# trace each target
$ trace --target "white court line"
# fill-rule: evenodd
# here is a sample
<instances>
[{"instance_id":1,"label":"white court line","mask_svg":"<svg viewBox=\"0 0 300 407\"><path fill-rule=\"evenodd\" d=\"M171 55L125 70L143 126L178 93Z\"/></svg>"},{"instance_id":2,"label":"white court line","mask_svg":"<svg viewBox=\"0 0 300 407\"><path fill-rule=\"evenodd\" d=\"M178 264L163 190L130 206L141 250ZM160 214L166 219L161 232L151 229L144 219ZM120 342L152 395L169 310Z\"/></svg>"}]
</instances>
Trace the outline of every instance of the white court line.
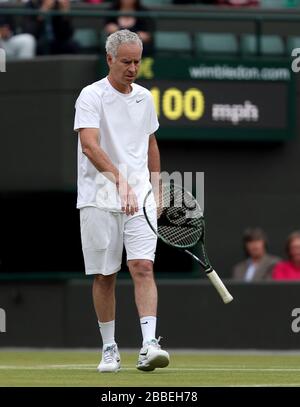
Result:
<instances>
[{"instance_id":1,"label":"white court line","mask_svg":"<svg viewBox=\"0 0 300 407\"><path fill-rule=\"evenodd\" d=\"M176 371L205 372L209 371L220 372L279 372L300 372L300 368L262 368L232 367L205 367L189 368L184 366L180 367L175 368L170 367L165 370L167 371ZM0 365L0 370L49 370L56 369L79 370L96 370L97 366L94 364L58 364L54 365L36 365L32 366L28 365ZM120 369L124 371L129 370L136 370L136 368L126 365Z\"/></svg>"},{"instance_id":2,"label":"white court line","mask_svg":"<svg viewBox=\"0 0 300 407\"><path fill-rule=\"evenodd\" d=\"M266 350L254 349L211 349L189 348L184 349L180 348L168 348L169 352L185 355L192 355L196 354L197 355L212 356L216 355L217 356L241 356L239 355L251 356L255 355L260 356L285 356L289 355L294 356L300 356L300 349L288 350L272 350L264 349ZM76 353L80 352L87 353L99 353L100 348L48 348L26 347L0 347L0 353L11 352L36 352L45 353L49 352L60 353L64 352L69 353ZM122 348L122 352L127 353L139 353L140 348Z\"/></svg>"}]
</instances>

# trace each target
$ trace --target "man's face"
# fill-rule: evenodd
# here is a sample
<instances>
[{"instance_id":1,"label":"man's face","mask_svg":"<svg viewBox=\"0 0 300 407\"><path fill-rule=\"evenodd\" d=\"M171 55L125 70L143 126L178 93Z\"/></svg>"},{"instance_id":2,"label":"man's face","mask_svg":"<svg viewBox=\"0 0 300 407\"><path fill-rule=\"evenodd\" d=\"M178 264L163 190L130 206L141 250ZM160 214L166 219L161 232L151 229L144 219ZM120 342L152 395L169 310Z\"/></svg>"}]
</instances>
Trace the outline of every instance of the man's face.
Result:
<instances>
[{"instance_id":1,"label":"man's face","mask_svg":"<svg viewBox=\"0 0 300 407\"><path fill-rule=\"evenodd\" d=\"M10 25L3 25L1 26L0 27L0 37L3 39L8 39L12 34L12 32L9 26Z\"/></svg>"},{"instance_id":2,"label":"man's face","mask_svg":"<svg viewBox=\"0 0 300 407\"><path fill-rule=\"evenodd\" d=\"M264 256L265 252L265 244L264 240L254 240L246 243L246 248L247 252L251 258L256 259L258 259Z\"/></svg>"},{"instance_id":3,"label":"man's face","mask_svg":"<svg viewBox=\"0 0 300 407\"><path fill-rule=\"evenodd\" d=\"M137 76L142 56L142 50L138 43L130 43L128 44L123 44L119 46L116 58L114 60L111 55L107 55L107 60L110 70L110 74L115 81L119 84L125 86L131 85L133 83Z\"/></svg>"}]
</instances>

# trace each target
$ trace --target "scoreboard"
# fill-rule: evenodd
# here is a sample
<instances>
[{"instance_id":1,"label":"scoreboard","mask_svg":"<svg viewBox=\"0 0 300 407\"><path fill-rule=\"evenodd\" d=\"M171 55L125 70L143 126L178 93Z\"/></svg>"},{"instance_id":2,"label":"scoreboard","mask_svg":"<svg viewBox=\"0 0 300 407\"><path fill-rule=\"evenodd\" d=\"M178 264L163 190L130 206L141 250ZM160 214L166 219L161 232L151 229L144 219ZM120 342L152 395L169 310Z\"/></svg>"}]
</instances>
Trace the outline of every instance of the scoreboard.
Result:
<instances>
[{"instance_id":1,"label":"scoreboard","mask_svg":"<svg viewBox=\"0 0 300 407\"><path fill-rule=\"evenodd\" d=\"M281 83L272 84L264 83L240 83L236 84L223 82L218 84L206 81L184 80L179 81L161 80L159 81L147 81L139 82L151 91L160 123L163 130L169 128L180 128L188 130L189 134L197 137L197 129L202 129L205 137L205 129L212 129L216 130L227 129L234 130L243 129L244 132L248 130L273 130L285 131L288 121L288 111L287 107L288 95L288 87Z\"/></svg>"},{"instance_id":2,"label":"scoreboard","mask_svg":"<svg viewBox=\"0 0 300 407\"><path fill-rule=\"evenodd\" d=\"M240 60L230 61L204 61L198 58L161 58L143 58L141 65L140 72L137 82L151 91L154 101L160 124L158 135L159 139L246 140L256 140L268 141L285 140L293 137L295 132L296 89L295 82L295 74L291 71L290 60L268 62L263 60L245 61Z\"/></svg>"}]
</instances>

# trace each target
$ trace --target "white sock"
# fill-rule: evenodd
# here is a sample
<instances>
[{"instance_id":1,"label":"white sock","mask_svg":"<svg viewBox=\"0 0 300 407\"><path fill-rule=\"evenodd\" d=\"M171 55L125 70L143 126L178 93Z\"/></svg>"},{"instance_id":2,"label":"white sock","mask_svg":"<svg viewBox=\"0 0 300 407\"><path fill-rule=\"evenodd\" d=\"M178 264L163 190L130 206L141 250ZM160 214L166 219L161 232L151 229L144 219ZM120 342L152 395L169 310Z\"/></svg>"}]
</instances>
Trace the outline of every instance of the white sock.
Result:
<instances>
[{"instance_id":1,"label":"white sock","mask_svg":"<svg viewBox=\"0 0 300 407\"><path fill-rule=\"evenodd\" d=\"M157 318L153 316L146 316L141 318L140 317L140 321L143 338L143 345L148 341L155 338L156 328L156 324Z\"/></svg>"},{"instance_id":2,"label":"white sock","mask_svg":"<svg viewBox=\"0 0 300 407\"><path fill-rule=\"evenodd\" d=\"M113 321L106 322L102 322L98 321L98 323L100 331L101 337L102 335L103 346L113 344L115 344L115 320L111 320Z\"/></svg>"}]
</instances>

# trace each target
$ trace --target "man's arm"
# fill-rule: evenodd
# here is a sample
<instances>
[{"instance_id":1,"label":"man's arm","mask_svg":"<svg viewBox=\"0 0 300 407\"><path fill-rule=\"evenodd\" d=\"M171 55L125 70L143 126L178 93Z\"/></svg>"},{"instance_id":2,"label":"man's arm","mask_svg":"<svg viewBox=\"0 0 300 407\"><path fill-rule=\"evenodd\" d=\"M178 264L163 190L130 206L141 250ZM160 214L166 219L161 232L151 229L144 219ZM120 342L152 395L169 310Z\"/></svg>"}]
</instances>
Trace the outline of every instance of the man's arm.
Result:
<instances>
[{"instance_id":1,"label":"man's arm","mask_svg":"<svg viewBox=\"0 0 300 407\"><path fill-rule=\"evenodd\" d=\"M99 130L95 128L84 128L79 130L79 133L83 154L86 155L99 172L103 173L109 180L116 184L117 189L121 200L122 211L128 215L138 211L138 207L136 195L123 176L115 166L114 166L109 157L100 146L98 140Z\"/></svg>"},{"instance_id":2,"label":"man's arm","mask_svg":"<svg viewBox=\"0 0 300 407\"><path fill-rule=\"evenodd\" d=\"M149 169L151 182L154 189L158 189L159 184L160 180L160 173L161 169L160 162L160 154L155 135L151 134L149 138L148 160L148 167Z\"/></svg>"},{"instance_id":3,"label":"man's arm","mask_svg":"<svg viewBox=\"0 0 300 407\"><path fill-rule=\"evenodd\" d=\"M160 160L160 154L155 135L151 134L149 139L148 160L148 166L150 174L150 179L156 203L158 210L158 216L159 216L161 204L161 180L160 173L161 169Z\"/></svg>"}]
</instances>

